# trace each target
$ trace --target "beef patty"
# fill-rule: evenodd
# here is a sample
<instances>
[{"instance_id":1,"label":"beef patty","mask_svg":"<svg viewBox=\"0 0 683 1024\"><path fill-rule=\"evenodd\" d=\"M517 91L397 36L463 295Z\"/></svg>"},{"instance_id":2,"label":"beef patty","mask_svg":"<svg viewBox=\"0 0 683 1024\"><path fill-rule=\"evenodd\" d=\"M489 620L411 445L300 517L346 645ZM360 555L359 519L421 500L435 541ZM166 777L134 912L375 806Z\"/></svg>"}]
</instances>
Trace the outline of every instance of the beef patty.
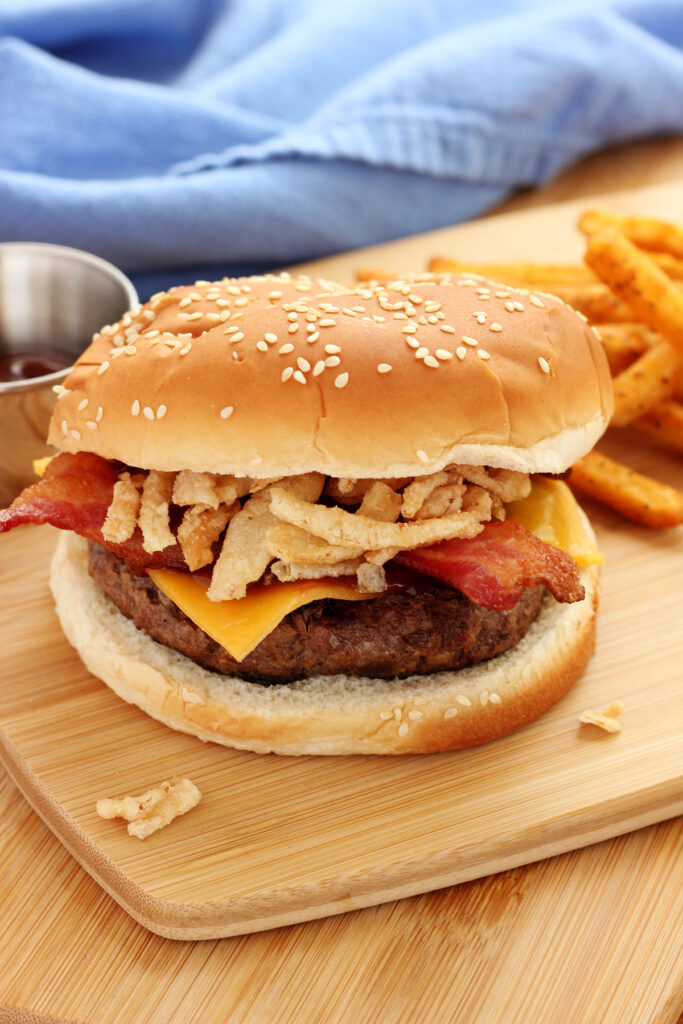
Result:
<instances>
[{"instance_id":1,"label":"beef patty","mask_svg":"<svg viewBox=\"0 0 683 1024\"><path fill-rule=\"evenodd\" d=\"M153 638L209 669L264 684L285 683L316 675L342 674L389 678L456 669L496 656L519 642L538 613L545 588L528 589L512 610L497 612L475 605L457 590L424 576L415 577L418 585L404 585L368 601L317 600L287 615L277 627L240 663L198 627L145 576L134 576L121 558L91 543L88 569L119 610Z\"/></svg>"}]
</instances>

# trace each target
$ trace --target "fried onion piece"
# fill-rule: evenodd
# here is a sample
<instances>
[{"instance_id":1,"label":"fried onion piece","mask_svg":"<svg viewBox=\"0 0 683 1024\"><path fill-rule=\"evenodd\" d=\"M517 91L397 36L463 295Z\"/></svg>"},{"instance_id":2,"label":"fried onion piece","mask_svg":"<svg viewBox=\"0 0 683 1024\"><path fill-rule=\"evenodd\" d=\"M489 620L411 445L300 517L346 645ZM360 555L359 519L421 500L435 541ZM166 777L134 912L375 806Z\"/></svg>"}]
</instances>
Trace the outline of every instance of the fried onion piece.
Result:
<instances>
[{"instance_id":1,"label":"fried onion piece","mask_svg":"<svg viewBox=\"0 0 683 1024\"><path fill-rule=\"evenodd\" d=\"M396 522L401 511L402 499L400 495L384 482L376 481L366 492L358 510L359 514L377 520L389 522Z\"/></svg>"},{"instance_id":2,"label":"fried onion piece","mask_svg":"<svg viewBox=\"0 0 683 1024\"><path fill-rule=\"evenodd\" d=\"M472 513L460 513L442 518L415 523L391 523L374 520L336 508L329 508L303 500L277 486L273 486L270 491L272 512L277 518L307 530L333 544L356 545L366 550L390 547L402 549L412 548L455 537L471 537L480 532L481 526L476 515Z\"/></svg>"},{"instance_id":3,"label":"fried onion piece","mask_svg":"<svg viewBox=\"0 0 683 1024\"><path fill-rule=\"evenodd\" d=\"M239 598L245 596L247 584L259 579L273 558L266 542L268 530L280 522L271 510L271 489L274 485L268 487L249 498L232 519L227 530L221 551L214 568L211 584L207 593L210 600L216 601ZM316 501L322 492L324 477L317 472L300 476L285 478L279 482L277 490L287 496L298 495L297 500Z\"/></svg>"},{"instance_id":4,"label":"fried onion piece","mask_svg":"<svg viewBox=\"0 0 683 1024\"><path fill-rule=\"evenodd\" d=\"M450 468L455 470L467 481L483 488L504 502L520 500L528 496L531 490L531 482L529 474L512 470L474 466L458 466Z\"/></svg>"},{"instance_id":5,"label":"fried onion piece","mask_svg":"<svg viewBox=\"0 0 683 1024\"><path fill-rule=\"evenodd\" d=\"M404 518L409 519L415 518L425 501L435 489L449 482L449 474L444 470L422 477L415 478L404 490L401 511Z\"/></svg>"},{"instance_id":6,"label":"fried onion piece","mask_svg":"<svg viewBox=\"0 0 683 1024\"><path fill-rule=\"evenodd\" d=\"M229 506L223 505L216 509L199 505L195 505L188 508L178 529L177 536L186 562L190 571L194 571L212 562L214 557L212 546L219 538L228 521L240 510L240 503L236 502Z\"/></svg>"},{"instance_id":7,"label":"fried onion piece","mask_svg":"<svg viewBox=\"0 0 683 1024\"><path fill-rule=\"evenodd\" d=\"M140 493L130 473L122 472L113 487L113 497L102 527L102 535L105 540L114 543L122 543L130 539L134 533L141 500Z\"/></svg>"},{"instance_id":8,"label":"fried onion piece","mask_svg":"<svg viewBox=\"0 0 683 1024\"><path fill-rule=\"evenodd\" d=\"M357 546L349 546L331 545L320 538L298 527L285 523L278 522L278 525L271 527L267 532L266 545L271 554L285 563L312 563L316 565L331 565L362 556L364 550Z\"/></svg>"},{"instance_id":9,"label":"fried onion piece","mask_svg":"<svg viewBox=\"0 0 683 1024\"><path fill-rule=\"evenodd\" d=\"M143 537L143 547L146 552L151 553L162 550L176 543L176 539L170 529L169 520L169 504L172 497L174 473L151 470L145 479L140 506L138 521Z\"/></svg>"},{"instance_id":10,"label":"fried onion piece","mask_svg":"<svg viewBox=\"0 0 683 1024\"><path fill-rule=\"evenodd\" d=\"M367 492L379 481L395 491L400 490L410 482L410 478L389 478L381 480L374 478L355 479L345 478L329 478L325 488L325 494L339 504L346 505L356 505L360 503Z\"/></svg>"},{"instance_id":11,"label":"fried onion piece","mask_svg":"<svg viewBox=\"0 0 683 1024\"><path fill-rule=\"evenodd\" d=\"M355 575L361 563L361 559L357 558L333 564L322 565L313 563L295 562L288 563L280 560L273 562L270 568L274 575L282 582L290 582L305 579L314 579Z\"/></svg>"},{"instance_id":12,"label":"fried onion piece","mask_svg":"<svg viewBox=\"0 0 683 1024\"><path fill-rule=\"evenodd\" d=\"M217 509L220 503L216 490L216 475L206 472L197 472L189 470L182 470L177 473L174 483L172 498L173 504L181 506L189 506L200 505L206 508Z\"/></svg>"},{"instance_id":13,"label":"fried onion piece","mask_svg":"<svg viewBox=\"0 0 683 1024\"><path fill-rule=\"evenodd\" d=\"M368 562L364 562L358 566L357 572L358 588L361 593L380 593L386 591L386 578L384 568L380 565Z\"/></svg>"},{"instance_id":14,"label":"fried onion piece","mask_svg":"<svg viewBox=\"0 0 683 1024\"><path fill-rule=\"evenodd\" d=\"M425 500L416 514L414 518L418 520L444 516L448 514L452 514L460 510L467 487L464 483L449 483L435 488Z\"/></svg>"}]
</instances>

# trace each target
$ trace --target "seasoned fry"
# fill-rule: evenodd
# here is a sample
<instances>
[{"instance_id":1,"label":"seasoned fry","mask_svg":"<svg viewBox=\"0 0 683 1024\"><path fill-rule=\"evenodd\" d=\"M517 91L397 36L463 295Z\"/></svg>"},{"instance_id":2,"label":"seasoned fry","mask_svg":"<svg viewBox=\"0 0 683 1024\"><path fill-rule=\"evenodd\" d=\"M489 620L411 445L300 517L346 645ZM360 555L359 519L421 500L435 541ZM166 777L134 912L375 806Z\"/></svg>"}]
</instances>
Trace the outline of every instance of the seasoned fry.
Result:
<instances>
[{"instance_id":1,"label":"seasoned fry","mask_svg":"<svg viewBox=\"0 0 683 1024\"><path fill-rule=\"evenodd\" d=\"M138 524L142 532L144 550L150 553L161 550L176 543L176 539L170 529L169 520L169 504L171 500L174 477L174 473L151 470L147 476L144 483L138 519Z\"/></svg>"},{"instance_id":2,"label":"seasoned fry","mask_svg":"<svg viewBox=\"0 0 683 1024\"><path fill-rule=\"evenodd\" d=\"M612 375L616 376L624 370L640 356L657 342L662 340L661 335L642 324L636 322L617 324L601 324L599 328L600 339L607 358Z\"/></svg>"},{"instance_id":3,"label":"seasoned fry","mask_svg":"<svg viewBox=\"0 0 683 1024\"><path fill-rule=\"evenodd\" d=\"M677 401L671 400L660 403L644 416L636 420L633 425L640 431L648 435L665 447L683 454L683 404Z\"/></svg>"},{"instance_id":4,"label":"seasoned fry","mask_svg":"<svg viewBox=\"0 0 683 1024\"><path fill-rule=\"evenodd\" d=\"M123 543L133 535L135 528L141 499L139 491L128 472L122 472L114 486L113 498L108 510L102 529L102 535L105 540L115 543Z\"/></svg>"},{"instance_id":5,"label":"seasoned fry","mask_svg":"<svg viewBox=\"0 0 683 1024\"><path fill-rule=\"evenodd\" d=\"M270 492L272 513L279 518L308 530L333 544L357 545L368 551L388 547L403 549L416 547L455 537L473 537L482 529L476 517L473 513L459 513L439 519L424 521L417 523L391 523L374 520L336 508L329 508L302 500L275 485Z\"/></svg>"},{"instance_id":6,"label":"seasoned fry","mask_svg":"<svg viewBox=\"0 0 683 1024\"><path fill-rule=\"evenodd\" d=\"M683 492L641 474L596 452L591 452L573 465L569 482L572 486L609 506L626 517L642 525L653 528L671 528L683 523Z\"/></svg>"},{"instance_id":7,"label":"seasoned fry","mask_svg":"<svg viewBox=\"0 0 683 1024\"><path fill-rule=\"evenodd\" d=\"M214 557L212 547L229 521L240 509L239 502L229 506L223 505L216 509L199 505L194 505L187 509L177 532L178 541L189 569L193 571L211 563Z\"/></svg>"},{"instance_id":8,"label":"seasoned fry","mask_svg":"<svg viewBox=\"0 0 683 1024\"><path fill-rule=\"evenodd\" d=\"M455 260L447 257L434 257L428 263L429 272L460 274L472 273L496 281L552 291L554 285L582 285L596 283L596 277L582 264L538 264L525 262L504 264L475 263L470 261Z\"/></svg>"},{"instance_id":9,"label":"seasoned fry","mask_svg":"<svg viewBox=\"0 0 683 1024\"><path fill-rule=\"evenodd\" d=\"M567 304L585 316L590 323L599 325L605 323L631 322L634 318L633 312L629 306L603 284L598 283L584 286L556 286L548 290Z\"/></svg>"},{"instance_id":10,"label":"seasoned fry","mask_svg":"<svg viewBox=\"0 0 683 1024\"><path fill-rule=\"evenodd\" d=\"M587 237L606 229L616 229L639 248L667 254L683 261L683 230L676 225L653 218L634 216L623 216L602 210L588 210L579 219L579 228Z\"/></svg>"},{"instance_id":11,"label":"seasoned fry","mask_svg":"<svg viewBox=\"0 0 683 1024\"><path fill-rule=\"evenodd\" d=\"M623 427L646 413L661 401L669 397L674 390L676 373L682 364L682 360L666 341L660 341L651 348L617 376L614 381L615 408L611 422L614 427Z\"/></svg>"},{"instance_id":12,"label":"seasoned fry","mask_svg":"<svg viewBox=\"0 0 683 1024\"><path fill-rule=\"evenodd\" d=\"M606 229L589 237L585 259L595 271L632 310L632 316L658 331L676 350L679 354L683 355L683 291L664 274L647 255L639 250L620 233L612 229Z\"/></svg>"}]
</instances>

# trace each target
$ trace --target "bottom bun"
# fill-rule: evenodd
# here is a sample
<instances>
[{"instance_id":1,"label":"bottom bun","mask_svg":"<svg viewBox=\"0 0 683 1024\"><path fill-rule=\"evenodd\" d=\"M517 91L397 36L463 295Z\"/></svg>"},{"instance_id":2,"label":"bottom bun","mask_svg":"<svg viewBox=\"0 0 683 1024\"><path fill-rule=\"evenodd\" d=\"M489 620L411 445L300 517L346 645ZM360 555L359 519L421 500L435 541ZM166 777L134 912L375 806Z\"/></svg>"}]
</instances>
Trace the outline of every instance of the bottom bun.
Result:
<instances>
[{"instance_id":1,"label":"bottom bun","mask_svg":"<svg viewBox=\"0 0 683 1024\"><path fill-rule=\"evenodd\" d=\"M498 738L538 718L567 692L583 672L593 651L598 593L598 567L580 570L587 597L575 604L560 604L547 595L538 617L518 645L498 657L461 670L390 680L339 675L315 677L288 684L265 686L209 671L158 643L124 617L88 574L88 544L75 534L61 535L52 563L51 586L62 628L88 669L124 699L170 727L216 743L262 753L331 755L348 754L414 754L458 749Z\"/></svg>"}]
</instances>

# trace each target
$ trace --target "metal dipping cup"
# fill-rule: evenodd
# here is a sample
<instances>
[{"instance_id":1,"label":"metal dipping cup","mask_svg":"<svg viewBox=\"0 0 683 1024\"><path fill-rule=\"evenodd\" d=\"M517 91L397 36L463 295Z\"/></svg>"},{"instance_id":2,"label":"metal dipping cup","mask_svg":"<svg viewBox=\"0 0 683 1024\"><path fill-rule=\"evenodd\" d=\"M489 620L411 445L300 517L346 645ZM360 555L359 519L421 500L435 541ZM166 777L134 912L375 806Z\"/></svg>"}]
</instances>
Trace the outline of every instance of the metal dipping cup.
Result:
<instances>
[{"instance_id":1,"label":"metal dipping cup","mask_svg":"<svg viewBox=\"0 0 683 1024\"><path fill-rule=\"evenodd\" d=\"M115 322L138 303L137 293L126 276L106 261L82 251L51 244L17 242L0 244L0 356L16 355L42 349L59 352L71 364L88 345L94 333L104 325ZM45 440L56 397L52 388L66 378L72 366L54 372L22 380L0 381L0 507L6 507L24 487L36 480L32 460L54 453Z\"/></svg>"}]
</instances>

